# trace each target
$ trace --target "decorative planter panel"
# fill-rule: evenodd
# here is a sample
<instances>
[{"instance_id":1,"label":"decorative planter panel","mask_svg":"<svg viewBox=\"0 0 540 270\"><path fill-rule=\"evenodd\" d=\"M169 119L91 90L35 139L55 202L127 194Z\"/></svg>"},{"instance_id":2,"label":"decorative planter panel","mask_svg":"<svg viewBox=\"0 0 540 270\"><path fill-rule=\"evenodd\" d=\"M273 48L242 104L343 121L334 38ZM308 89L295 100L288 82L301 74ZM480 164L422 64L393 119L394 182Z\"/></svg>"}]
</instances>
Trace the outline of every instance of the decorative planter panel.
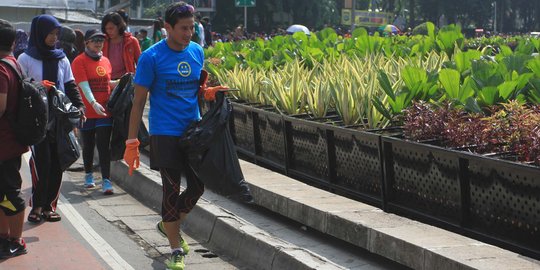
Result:
<instances>
[{"instance_id":1,"label":"decorative planter panel","mask_svg":"<svg viewBox=\"0 0 540 270\"><path fill-rule=\"evenodd\" d=\"M319 182L329 182L329 170L328 147L326 135L326 129L325 125L304 120L288 117L284 117L285 123L289 126L288 131L289 132L287 145L289 153L289 171L293 172L297 172Z\"/></svg>"},{"instance_id":2,"label":"decorative planter panel","mask_svg":"<svg viewBox=\"0 0 540 270\"><path fill-rule=\"evenodd\" d=\"M286 162L285 137L285 133L283 121L283 117L279 114L262 110L256 110L258 119L257 120L256 131L258 139L256 143L257 155L262 158L274 163L273 165L284 170Z\"/></svg>"},{"instance_id":3,"label":"decorative planter panel","mask_svg":"<svg viewBox=\"0 0 540 270\"><path fill-rule=\"evenodd\" d=\"M382 200L382 180L382 169L381 158L379 153L380 143L380 137L379 135L356 130L336 127L329 127L333 131L333 135L335 154L335 178L332 182L336 185L344 188L360 195L370 197L379 201Z\"/></svg>"},{"instance_id":4,"label":"decorative planter panel","mask_svg":"<svg viewBox=\"0 0 540 270\"><path fill-rule=\"evenodd\" d=\"M459 222L461 218L461 194L459 174L459 153L438 147L387 137L383 137L385 160L385 165L387 177L386 181L388 196L388 203L397 204L402 208L408 209L412 212L418 212L436 219L441 219L454 224Z\"/></svg>"},{"instance_id":5,"label":"decorative planter panel","mask_svg":"<svg viewBox=\"0 0 540 270\"><path fill-rule=\"evenodd\" d=\"M252 111L254 110L250 106L232 102L233 108L231 124L231 134L233 137L237 149L246 154L255 155L255 143L253 131L253 116Z\"/></svg>"},{"instance_id":6,"label":"decorative planter panel","mask_svg":"<svg viewBox=\"0 0 540 270\"><path fill-rule=\"evenodd\" d=\"M469 171L468 176L470 184L470 224L474 229L509 242L519 243L527 248L532 248L540 253L540 168L502 160L470 155L469 159Z\"/></svg>"}]
</instances>

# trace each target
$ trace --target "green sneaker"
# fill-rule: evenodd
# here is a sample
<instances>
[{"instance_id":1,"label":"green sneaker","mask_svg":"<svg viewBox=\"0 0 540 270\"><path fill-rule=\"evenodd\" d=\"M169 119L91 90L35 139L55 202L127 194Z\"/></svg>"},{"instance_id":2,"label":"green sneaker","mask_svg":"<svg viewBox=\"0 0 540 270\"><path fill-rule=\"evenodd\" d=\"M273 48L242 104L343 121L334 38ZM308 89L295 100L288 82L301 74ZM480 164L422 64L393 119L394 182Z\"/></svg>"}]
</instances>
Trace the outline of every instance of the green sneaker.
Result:
<instances>
[{"instance_id":1,"label":"green sneaker","mask_svg":"<svg viewBox=\"0 0 540 270\"><path fill-rule=\"evenodd\" d=\"M184 261L184 259L185 253L180 252L182 251L176 250L178 251L174 251L171 255L171 258L168 260L166 262L167 269L172 270L183 270L185 266Z\"/></svg>"},{"instance_id":2,"label":"green sneaker","mask_svg":"<svg viewBox=\"0 0 540 270\"><path fill-rule=\"evenodd\" d=\"M159 221L156 225L156 228L157 230L162 236L167 237L167 236L166 232L164 228L163 221ZM188 243L181 237L180 241L180 245L186 255L189 253L190 249Z\"/></svg>"}]
</instances>

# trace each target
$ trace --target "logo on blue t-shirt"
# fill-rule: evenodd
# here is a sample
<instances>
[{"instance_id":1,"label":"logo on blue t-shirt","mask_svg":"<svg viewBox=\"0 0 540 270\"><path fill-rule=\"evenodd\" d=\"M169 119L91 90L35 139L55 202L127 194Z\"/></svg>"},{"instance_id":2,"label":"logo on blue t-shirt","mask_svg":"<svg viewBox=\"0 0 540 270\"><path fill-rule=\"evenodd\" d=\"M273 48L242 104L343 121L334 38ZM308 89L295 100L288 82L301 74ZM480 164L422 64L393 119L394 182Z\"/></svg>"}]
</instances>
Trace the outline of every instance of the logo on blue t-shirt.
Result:
<instances>
[{"instance_id":1,"label":"logo on blue t-shirt","mask_svg":"<svg viewBox=\"0 0 540 270\"><path fill-rule=\"evenodd\" d=\"M188 77L191 73L191 66L186 62L180 62L178 65L177 69L179 73L182 77Z\"/></svg>"}]
</instances>

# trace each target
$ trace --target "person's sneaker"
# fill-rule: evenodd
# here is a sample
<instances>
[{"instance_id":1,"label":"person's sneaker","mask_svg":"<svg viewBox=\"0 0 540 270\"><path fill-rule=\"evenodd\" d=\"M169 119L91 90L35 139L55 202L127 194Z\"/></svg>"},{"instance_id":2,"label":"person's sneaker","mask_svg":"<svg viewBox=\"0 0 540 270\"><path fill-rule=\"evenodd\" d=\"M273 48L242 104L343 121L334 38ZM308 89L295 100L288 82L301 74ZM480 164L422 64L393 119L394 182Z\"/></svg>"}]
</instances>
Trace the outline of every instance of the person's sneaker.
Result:
<instances>
[{"instance_id":1,"label":"person's sneaker","mask_svg":"<svg viewBox=\"0 0 540 270\"><path fill-rule=\"evenodd\" d=\"M103 179L102 188L103 193L106 195L110 195L114 193L113 187L111 181L108 179Z\"/></svg>"},{"instance_id":2,"label":"person's sneaker","mask_svg":"<svg viewBox=\"0 0 540 270\"><path fill-rule=\"evenodd\" d=\"M92 188L96 186L94 181L93 174L91 173L86 173L85 176L85 182L84 184L85 188Z\"/></svg>"},{"instance_id":3,"label":"person's sneaker","mask_svg":"<svg viewBox=\"0 0 540 270\"><path fill-rule=\"evenodd\" d=\"M184 258L185 254L182 252L178 250L175 250L171 255L170 259L166 261L166 263L167 269L172 270L183 270L185 266L184 262Z\"/></svg>"},{"instance_id":4,"label":"person's sneaker","mask_svg":"<svg viewBox=\"0 0 540 270\"><path fill-rule=\"evenodd\" d=\"M159 233L164 237L167 237L167 235L163 225L163 221L160 221L156 224L156 228ZM189 253L190 249L188 244L181 236L180 242L180 246L183 250L186 255Z\"/></svg>"},{"instance_id":5,"label":"person's sneaker","mask_svg":"<svg viewBox=\"0 0 540 270\"><path fill-rule=\"evenodd\" d=\"M5 245L6 249L1 251L0 258L1 259L3 259L17 256L28 253L27 252L26 245L23 239L19 239L21 240L6 240L8 241L7 245Z\"/></svg>"}]
</instances>

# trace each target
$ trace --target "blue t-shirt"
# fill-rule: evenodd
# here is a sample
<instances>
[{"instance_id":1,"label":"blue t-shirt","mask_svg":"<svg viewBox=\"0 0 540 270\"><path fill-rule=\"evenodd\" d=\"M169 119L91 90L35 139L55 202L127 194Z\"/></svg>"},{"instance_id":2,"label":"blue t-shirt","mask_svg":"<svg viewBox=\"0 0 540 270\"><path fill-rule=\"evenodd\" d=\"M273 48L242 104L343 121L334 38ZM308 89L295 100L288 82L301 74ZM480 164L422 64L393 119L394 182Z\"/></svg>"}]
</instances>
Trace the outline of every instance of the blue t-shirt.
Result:
<instances>
[{"instance_id":1,"label":"blue t-shirt","mask_svg":"<svg viewBox=\"0 0 540 270\"><path fill-rule=\"evenodd\" d=\"M150 135L158 135L181 136L189 124L193 121L200 119L197 93L199 86L199 80L204 61L204 53L202 47L192 41L189 46L182 51L175 51L169 48L165 39L164 39L142 53L137 64L137 69L134 81L137 85L143 86L149 89L150 93L149 130Z\"/></svg>"}]
</instances>

